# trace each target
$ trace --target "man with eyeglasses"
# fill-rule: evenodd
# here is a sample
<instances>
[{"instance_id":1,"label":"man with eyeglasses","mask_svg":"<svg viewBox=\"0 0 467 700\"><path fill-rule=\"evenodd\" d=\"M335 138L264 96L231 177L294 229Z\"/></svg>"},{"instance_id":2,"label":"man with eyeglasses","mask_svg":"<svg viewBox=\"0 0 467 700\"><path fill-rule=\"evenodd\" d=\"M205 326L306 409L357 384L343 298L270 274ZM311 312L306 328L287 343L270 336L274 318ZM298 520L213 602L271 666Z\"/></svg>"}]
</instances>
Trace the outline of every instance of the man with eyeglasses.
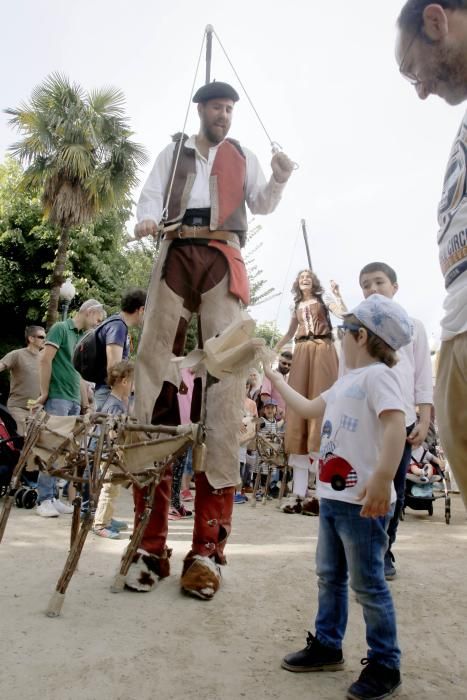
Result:
<instances>
[{"instance_id":1,"label":"man with eyeglasses","mask_svg":"<svg viewBox=\"0 0 467 700\"><path fill-rule=\"evenodd\" d=\"M453 145L447 167L442 196L438 210L439 231L438 235L439 257L447 294L444 303L445 314L441 322L441 344L434 401L441 443L460 489L464 502L467 505L467 366L467 113L463 119ZM441 0L437 3L420 0L408 0L402 9L397 22L398 32L396 48L396 56L401 74L412 83L421 99L425 99L431 94L441 97L449 104L456 105L467 99L467 0Z\"/></svg>"},{"instance_id":2,"label":"man with eyeglasses","mask_svg":"<svg viewBox=\"0 0 467 700\"><path fill-rule=\"evenodd\" d=\"M34 325L30 325L25 328L26 347L14 350L6 354L0 361L0 371L9 370L10 374L10 391L7 403L8 410L16 421L18 434L24 435L26 418L29 414L28 401L37 399L40 394L39 367L39 353L43 349L46 336L44 328Z\"/></svg>"}]
</instances>

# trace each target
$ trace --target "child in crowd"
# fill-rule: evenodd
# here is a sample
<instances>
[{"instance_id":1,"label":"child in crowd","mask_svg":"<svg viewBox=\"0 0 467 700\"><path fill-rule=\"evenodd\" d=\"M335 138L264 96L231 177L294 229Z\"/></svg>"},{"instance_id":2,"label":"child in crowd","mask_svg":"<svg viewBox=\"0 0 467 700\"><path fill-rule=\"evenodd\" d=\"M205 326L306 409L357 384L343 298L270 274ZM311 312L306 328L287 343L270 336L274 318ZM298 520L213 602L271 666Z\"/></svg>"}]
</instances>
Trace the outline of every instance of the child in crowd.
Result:
<instances>
[{"instance_id":1,"label":"child in crowd","mask_svg":"<svg viewBox=\"0 0 467 700\"><path fill-rule=\"evenodd\" d=\"M306 648L283 658L282 667L290 671L299 672L342 669L344 663L342 647L348 616L348 579L364 611L368 651L360 677L348 689L347 698L354 700L374 700L391 696L400 685L400 651L398 647L394 606L384 574L384 559L388 538L386 529L396 497L393 481L405 444L404 408L397 375L389 369L396 363L396 351L411 341L412 326L406 313L396 302L376 293L343 317L343 351L348 372L329 389L313 400L308 400L286 384L281 376L265 367L265 372L291 408L304 418L316 418L322 421L317 493L320 498L319 530L316 563L319 586L318 609L315 624L315 636L309 633Z\"/></svg>"},{"instance_id":2,"label":"child in crowd","mask_svg":"<svg viewBox=\"0 0 467 700\"><path fill-rule=\"evenodd\" d=\"M445 466L442 461L428 450L428 446L425 444L412 451L411 459L407 475L407 478L415 483L433 483L442 479L440 472L444 472Z\"/></svg>"},{"instance_id":3,"label":"child in crowd","mask_svg":"<svg viewBox=\"0 0 467 700\"><path fill-rule=\"evenodd\" d=\"M277 483L280 478L280 473L277 467L267 462L258 461L252 469L255 476L255 482L259 487L257 474L261 474L260 480L261 488L256 492L255 496L258 501L265 497L278 493ZM284 419L277 419L278 403L275 399L269 398L265 398L261 411L261 415L258 427L258 432L266 438L282 434L284 429ZM270 474L270 478L268 480L268 474Z\"/></svg>"},{"instance_id":4,"label":"child in crowd","mask_svg":"<svg viewBox=\"0 0 467 700\"><path fill-rule=\"evenodd\" d=\"M127 414L130 396L133 389L134 365L131 361L124 360L114 365L109 369L106 382L111 390L99 412L115 415ZM94 518L93 531L97 536L118 540L120 531L127 529L127 524L123 521L115 520L113 516L116 502L120 491L120 486L106 481L102 488ZM96 469L99 465L94 465Z\"/></svg>"},{"instance_id":5,"label":"child in crowd","mask_svg":"<svg viewBox=\"0 0 467 700\"><path fill-rule=\"evenodd\" d=\"M257 406L254 400L249 398L249 394L251 386L251 382L247 379L246 386L246 395L244 400L243 417L240 440L239 455L241 484L241 488L235 492L234 503L238 504L242 504L249 500L244 492L251 492L250 484L251 480L251 461L255 462L255 449L251 449L254 444L256 430L254 422L258 415ZM253 460L251 458L252 452L254 456Z\"/></svg>"}]
</instances>

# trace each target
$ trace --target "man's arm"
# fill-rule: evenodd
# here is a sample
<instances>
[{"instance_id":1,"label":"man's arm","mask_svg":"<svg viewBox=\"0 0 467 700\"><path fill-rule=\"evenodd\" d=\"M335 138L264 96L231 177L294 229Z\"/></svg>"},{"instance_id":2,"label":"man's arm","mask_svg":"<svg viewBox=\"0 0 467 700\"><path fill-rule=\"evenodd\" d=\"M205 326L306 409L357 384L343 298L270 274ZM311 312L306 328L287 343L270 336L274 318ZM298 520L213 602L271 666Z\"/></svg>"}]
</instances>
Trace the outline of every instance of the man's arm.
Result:
<instances>
[{"instance_id":1,"label":"man's arm","mask_svg":"<svg viewBox=\"0 0 467 700\"><path fill-rule=\"evenodd\" d=\"M123 354L123 347L117 344L107 344L106 347L107 371L113 366L122 360Z\"/></svg>"},{"instance_id":2,"label":"man's arm","mask_svg":"<svg viewBox=\"0 0 467 700\"><path fill-rule=\"evenodd\" d=\"M271 163L273 173L268 183L256 156L247 149L243 149L246 157L246 200L248 207L253 214L266 214L270 213L275 209L281 198L282 192L289 177L293 169L293 165L286 155L282 153L278 153L273 156Z\"/></svg>"},{"instance_id":3,"label":"man's arm","mask_svg":"<svg viewBox=\"0 0 467 700\"><path fill-rule=\"evenodd\" d=\"M414 318L414 334L413 345L415 378L414 379L414 395L415 403L419 408L419 419L407 440L414 447L419 447L425 439L429 428L431 417L431 408L433 401L433 383L431 361L428 340L425 328L421 322Z\"/></svg>"},{"instance_id":4,"label":"man's arm","mask_svg":"<svg viewBox=\"0 0 467 700\"><path fill-rule=\"evenodd\" d=\"M52 366L53 360L58 350L56 346L47 343L40 355L40 366L39 370L40 380L40 388L41 394L35 403L44 405L47 400L48 396L52 371Z\"/></svg>"},{"instance_id":5,"label":"man's arm","mask_svg":"<svg viewBox=\"0 0 467 700\"><path fill-rule=\"evenodd\" d=\"M361 517L378 517L386 515L390 509L391 485L402 457L406 437L404 412L399 410L387 410L380 413L379 417L383 430L382 446L377 465L374 472L360 496L362 502Z\"/></svg>"},{"instance_id":6,"label":"man's arm","mask_svg":"<svg viewBox=\"0 0 467 700\"><path fill-rule=\"evenodd\" d=\"M17 360L17 350L14 350L7 353L0 361L0 372L7 369L11 371L16 364Z\"/></svg>"},{"instance_id":7,"label":"man's arm","mask_svg":"<svg viewBox=\"0 0 467 700\"><path fill-rule=\"evenodd\" d=\"M174 150L177 144L171 143L158 156L141 192L137 207L136 215L138 222L135 227L135 238L141 238L148 235L156 235L163 213L164 201L165 194L168 184Z\"/></svg>"}]
</instances>

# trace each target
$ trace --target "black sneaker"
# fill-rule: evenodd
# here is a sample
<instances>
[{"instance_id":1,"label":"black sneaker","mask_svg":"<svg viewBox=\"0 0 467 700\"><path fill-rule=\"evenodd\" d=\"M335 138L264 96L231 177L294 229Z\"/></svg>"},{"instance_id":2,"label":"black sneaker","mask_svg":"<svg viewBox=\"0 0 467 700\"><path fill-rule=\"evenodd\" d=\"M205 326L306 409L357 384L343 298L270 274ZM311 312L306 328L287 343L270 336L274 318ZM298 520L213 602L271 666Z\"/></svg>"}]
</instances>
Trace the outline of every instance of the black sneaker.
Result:
<instances>
[{"instance_id":1,"label":"black sneaker","mask_svg":"<svg viewBox=\"0 0 467 700\"><path fill-rule=\"evenodd\" d=\"M401 678L399 669L393 669L368 659L362 659L361 663L365 666L357 681L351 685L347 692L347 700L382 700L393 695L401 685Z\"/></svg>"},{"instance_id":2,"label":"black sneaker","mask_svg":"<svg viewBox=\"0 0 467 700\"><path fill-rule=\"evenodd\" d=\"M307 640L307 646L303 649L295 653L289 654L283 658L281 665L284 669L294 672L335 671L343 669L344 662L342 650L335 649L322 644L310 633L308 633Z\"/></svg>"},{"instance_id":3,"label":"black sneaker","mask_svg":"<svg viewBox=\"0 0 467 700\"><path fill-rule=\"evenodd\" d=\"M389 581L394 580L397 576L397 571L395 565L395 559L393 554L391 550L387 550L385 554L384 561L384 571L385 579Z\"/></svg>"}]
</instances>

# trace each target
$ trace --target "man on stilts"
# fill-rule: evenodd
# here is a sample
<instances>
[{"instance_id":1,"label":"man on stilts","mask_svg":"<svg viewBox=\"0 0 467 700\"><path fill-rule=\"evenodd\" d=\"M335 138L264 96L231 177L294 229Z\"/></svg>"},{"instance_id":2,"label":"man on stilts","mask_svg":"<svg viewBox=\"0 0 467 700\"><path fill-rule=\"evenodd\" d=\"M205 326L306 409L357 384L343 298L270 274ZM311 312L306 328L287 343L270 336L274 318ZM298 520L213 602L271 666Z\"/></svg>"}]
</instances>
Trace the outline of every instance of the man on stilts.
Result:
<instances>
[{"instance_id":1,"label":"man on stilts","mask_svg":"<svg viewBox=\"0 0 467 700\"><path fill-rule=\"evenodd\" d=\"M202 86L192 99L198 106L200 129L196 136L176 135L173 142L160 153L144 187L137 208L136 238L157 234L165 209L166 213L159 255L152 274L136 366L136 417L143 423L176 424L180 422L177 398L179 382L178 369L170 359L183 354L187 328L193 312L199 314L199 345L241 318L241 305L249 302L248 280L240 249L245 241L247 226L246 204L253 214L266 214L275 210L294 165L284 153L276 153L271 160L272 177L266 182L257 158L236 141L225 138L230 128L234 106L240 96L227 83L213 82ZM220 564L226 564L224 549L230 532L235 485L239 482L238 448L244 395L245 377L234 374L219 381L209 377L207 383L205 426L207 451L205 471L196 474L195 517L192 546L184 561L181 586L185 592L205 600L212 598L220 584ZM168 467L157 489L152 512L142 540L126 578L126 587L147 592L170 573L169 555L166 544L172 471ZM134 489L136 523L144 508L144 491ZM200 380L196 381L193 403L192 420L199 420Z\"/></svg>"}]
</instances>

